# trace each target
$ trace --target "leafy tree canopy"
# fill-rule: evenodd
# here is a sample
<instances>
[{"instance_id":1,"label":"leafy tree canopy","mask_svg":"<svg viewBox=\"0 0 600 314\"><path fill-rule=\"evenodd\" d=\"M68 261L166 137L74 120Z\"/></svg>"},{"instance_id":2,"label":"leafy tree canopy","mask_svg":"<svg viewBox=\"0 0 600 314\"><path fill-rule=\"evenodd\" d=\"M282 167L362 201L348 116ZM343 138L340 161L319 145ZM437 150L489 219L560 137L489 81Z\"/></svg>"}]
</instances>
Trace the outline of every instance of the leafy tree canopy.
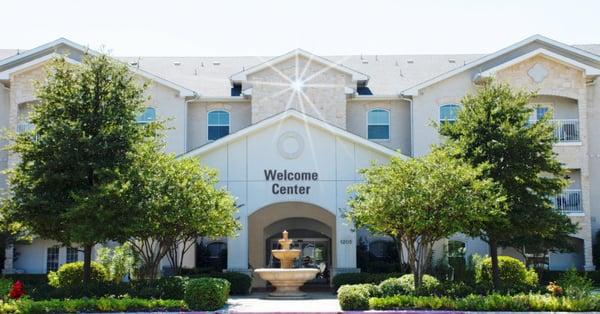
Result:
<instances>
[{"instance_id":1,"label":"leafy tree canopy","mask_svg":"<svg viewBox=\"0 0 600 314\"><path fill-rule=\"evenodd\" d=\"M348 217L359 227L365 227L376 233L389 235L401 241L408 251L408 258L417 286L420 286L423 272L431 256L433 243L459 232L470 234L478 234L480 229L490 218L502 214L502 197L498 195L491 180L480 179L484 166L474 167L452 157L452 153L445 149L435 148L429 155L419 158L410 159L392 158L389 165L374 165L361 171L365 181L353 186L350 191L356 194L349 204Z\"/></svg>"}]
</instances>

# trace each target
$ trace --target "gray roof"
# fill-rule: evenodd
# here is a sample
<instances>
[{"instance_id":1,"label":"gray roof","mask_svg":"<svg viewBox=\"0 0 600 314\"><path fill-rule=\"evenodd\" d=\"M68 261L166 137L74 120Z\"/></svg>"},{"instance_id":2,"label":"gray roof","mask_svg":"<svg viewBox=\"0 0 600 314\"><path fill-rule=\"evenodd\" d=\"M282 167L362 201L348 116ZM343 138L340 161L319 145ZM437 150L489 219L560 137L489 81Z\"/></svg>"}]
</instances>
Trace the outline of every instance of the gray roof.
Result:
<instances>
[{"instance_id":1,"label":"gray roof","mask_svg":"<svg viewBox=\"0 0 600 314\"><path fill-rule=\"evenodd\" d=\"M444 72L463 65L483 55L390 55L376 56L372 55L330 56L325 56L327 59L368 75L370 79L368 85L373 94L384 95L397 94L402 90ZM128 62L138 62L139 67L157 75L194 90L207 97L216 97L229 96L231 85L229 79L231 75L271 59L270 57L127 57L119 58Z\"/></svg>"},{"instance_id":2,"label":"gray roof","mask_svg":"<svg viewBox=\"0 0 600 314\"><path fill-rule=\"evenodd\" d=\"M324 56L327 59L368 75L370 79L368 85L374 95L387 95L396 94L403 90L441 74L461 66L485 55L483 54L449 54L447 55L370 55ZM230 95L230 76L252 66L260 64L273 57L239 56L241 57L116 57L126 62L136 62L139 68L195 91L206 97L225 97ZM573 46L595 54L600 55L600 44L575 45ZM0 60L19 53L17 49L0 49Z\"/></svg>"},{"instance_id":3,"label":"gray roof","mask_svg":"<svg viewBox=\"0 0 600 314\"><path fill-rule=\"evenodd\" d=\"M16 49L0 49L0 60L1 60L8 57L12 56L18 53L20 51Z\"/></svg>"}]
</instances>

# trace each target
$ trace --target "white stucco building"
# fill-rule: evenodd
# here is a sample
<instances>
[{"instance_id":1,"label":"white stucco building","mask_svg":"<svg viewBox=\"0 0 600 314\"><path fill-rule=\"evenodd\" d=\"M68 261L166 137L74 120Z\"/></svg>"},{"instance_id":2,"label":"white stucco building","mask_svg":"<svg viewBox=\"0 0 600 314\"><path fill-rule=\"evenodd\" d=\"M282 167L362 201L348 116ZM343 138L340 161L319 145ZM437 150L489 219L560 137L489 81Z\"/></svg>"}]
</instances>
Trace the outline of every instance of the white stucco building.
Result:
<instances>
[{"instance_id":1,"label":"white stucco building","mask_svg":"<svg viewBox=\"0 0 600 314\"><path fill-rule=\"evenodd\" d=\"M314 262L323 262L331 272L357 271L357 233L374 243L380 240L355 230L342 216L349 196L347 186L362 180L357 171L373 162L385 163L392 155L407 158L424 155L442 139L430 122L454 119L463 95L474 92L481 78L492 76L515 87L538 90L539 96L532 105L539 106L532 120L550 111L556 121L556 153L569 171L570 187L555 198L557 209L579 223L580 229L573 237L577 250L571 254L549 254L549 269L593 269L591 248L594 235L600 227L600 132L596 123L600 123L600 45L572 46L536 35L490 54L480 55L402 55L318 56L299 49L276 57L120 57L140 79L150 82L148 108L140 120L168 119L167 150L218 169L221 182L237 199L242 227L237 237L212 241L215 252L227 247L227 268L231 271L244 271L273 264L269 253L281 231L286 228ZM44 79L43 67L52 56L62 53L72 62L79 62L86 48L65 39L59 39L31 50L0 50L0 127L19 131L31 127L27 119L31 107L37 105L32 81ZM73 249L59 247L52 241L37 238L31 245L18 245L6 251L4 272L45 273L61 264L82 257ZM487 245L480 240L457 235L450 239L470 253L487 254ZM0 169L10 168L17 158L1 152ZM193 251L187 258L186 266L195 267ZM516 250L506 247L500 253L517 256ZM0 176L0 188L6 188L5 178Z\"/></svg>"}]
</instances>

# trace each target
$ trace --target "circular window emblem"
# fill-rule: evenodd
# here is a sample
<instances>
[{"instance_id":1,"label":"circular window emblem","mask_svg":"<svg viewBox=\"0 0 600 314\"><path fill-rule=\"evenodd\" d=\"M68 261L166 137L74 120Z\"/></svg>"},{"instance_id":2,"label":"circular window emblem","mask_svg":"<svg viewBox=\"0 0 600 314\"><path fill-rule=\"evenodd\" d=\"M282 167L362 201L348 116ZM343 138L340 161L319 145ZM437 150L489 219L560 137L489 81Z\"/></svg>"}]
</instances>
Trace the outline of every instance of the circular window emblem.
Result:
<instances>
[{"instance_id":1,"label":"circular window emblem","mask_svg":"<svg viewBox=\"0 0 600 314\"><path fill-rule=\"evenodd\" d=\"M304 149L304 142L301 136L295 132L286 132L281 135L278 140L277 145L278 151L281 156L287 159L294 159L299 157L302 153Z\"/></svg>"}]
</instances>

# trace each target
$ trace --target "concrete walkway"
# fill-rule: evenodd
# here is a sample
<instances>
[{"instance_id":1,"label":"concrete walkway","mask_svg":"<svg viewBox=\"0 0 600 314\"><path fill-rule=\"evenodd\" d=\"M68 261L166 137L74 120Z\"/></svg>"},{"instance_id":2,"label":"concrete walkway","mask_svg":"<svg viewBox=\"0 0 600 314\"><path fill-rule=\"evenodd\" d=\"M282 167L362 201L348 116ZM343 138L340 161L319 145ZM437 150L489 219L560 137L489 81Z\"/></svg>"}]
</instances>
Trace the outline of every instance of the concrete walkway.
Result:
<instances>
[{"instance_id":1,"label":"concrete walkway","mask_svg":"<svg viewBox=\"0 0 600 314\"><path fill-rule=\"evenodd\" d=\"M230 297L226 311L230 313L309 313L337 313L342 311L337 300L336 295L330 292L315 292L309 293L309 298L304 300L277 300L265 299L267 292L261 293L253 293L248 296L236 296Z\"/></svg>"}]
</instances>

